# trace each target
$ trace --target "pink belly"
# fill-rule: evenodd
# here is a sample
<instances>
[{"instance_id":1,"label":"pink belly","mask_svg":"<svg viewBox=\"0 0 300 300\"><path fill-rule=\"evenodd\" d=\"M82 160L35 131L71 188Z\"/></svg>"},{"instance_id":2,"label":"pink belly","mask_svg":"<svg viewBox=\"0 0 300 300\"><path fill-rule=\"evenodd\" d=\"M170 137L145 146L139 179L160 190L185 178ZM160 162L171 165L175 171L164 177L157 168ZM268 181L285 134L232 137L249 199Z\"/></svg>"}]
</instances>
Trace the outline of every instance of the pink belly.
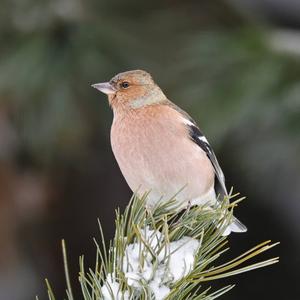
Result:
<instances>
[{"instance_id":1,"label":"pink belly","mask_svg":"<svg viewBox=\"0 0 300 300\"><path fill-rule=\"evenodd\" d=\"M149 118L142 121L130 119L121 121L115 120L111 132L111 142L113 151L122 173L131 189L140 193L147 191L151 191L150 196L150 202L156 202L162 197L167 200L171 198L183 188L179 195L175 198L181 201L190 201L193 199L201 197L210 191L214 183L214 173L212 165L204 152L192 141L188 137L183 131L186 130L183 124L179 123L172 126L167 126L165 120L160 120Z\"/></svg>"}]
</instances>

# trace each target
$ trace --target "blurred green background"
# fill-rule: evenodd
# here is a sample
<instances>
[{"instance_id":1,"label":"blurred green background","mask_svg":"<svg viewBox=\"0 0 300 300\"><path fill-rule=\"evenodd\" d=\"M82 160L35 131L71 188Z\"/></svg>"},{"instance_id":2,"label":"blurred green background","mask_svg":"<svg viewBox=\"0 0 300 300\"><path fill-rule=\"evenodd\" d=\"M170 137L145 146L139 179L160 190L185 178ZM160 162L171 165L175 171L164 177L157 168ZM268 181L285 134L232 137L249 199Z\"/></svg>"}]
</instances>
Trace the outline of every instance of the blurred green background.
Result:
<instances>
[{"instance_id":1,"label":"blurred green background","mask_svg":"<svg viewBox=\"0 0 300 300\"><path fill-rule=\"evenodd\" d=\"M98 237L97 216L102 221L106 237L111 237L114 227L114 208L125 206L131 194L120 172L110 149L109 134L112 116L105 97L89 86L93 83L109 80L115 73L138 68L148 70L170 98L193 116L208 137L216 152L227 179L227 184L248 197L235 213L248 227L248 233L230 235L232 248L229 256L233 256L266 239L282 242L273 252L282 257L279 265L214 283L216 288L232 282L239 285L222 299L299 299L300 238L300 201L300 5L299 1L260 0L202 1L156 0L150 1L122 0L0 0L0 275L0 299L21 300L33 299L37 293L41 299L46 299L44 278L48 277L61 300L65 286L60 246L60 238L65 238L68 245L71 270L77 296L79 291L77 282L78 256L85 253L87 265L93 265L95 250L92 237Z\"/></svg>"}]
</instances>

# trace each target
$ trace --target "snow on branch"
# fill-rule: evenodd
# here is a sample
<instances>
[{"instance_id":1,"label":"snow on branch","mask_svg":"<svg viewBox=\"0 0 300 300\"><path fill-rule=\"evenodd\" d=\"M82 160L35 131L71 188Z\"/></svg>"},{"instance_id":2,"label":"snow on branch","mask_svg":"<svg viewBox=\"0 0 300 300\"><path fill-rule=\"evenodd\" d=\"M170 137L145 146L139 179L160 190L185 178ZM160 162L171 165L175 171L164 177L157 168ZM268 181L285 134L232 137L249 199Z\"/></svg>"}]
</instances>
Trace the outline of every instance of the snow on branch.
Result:
<instances>
[{"instance_id":1,"label":"snow on branch","mask_svg":"<svg viewBox=\"0 0 300 300\"><path fill-rule=\"evenodd\" d=\"M233 285L228 286L213 292L209 289L201 287L203 283L234 275L273 264L278 262L278 257L244 266L243 263L278 244L267 241L258 245L236 258L218 265L217 261L224 252L229 250L227 237L222 235L225 229L231 220L233 208L240 199L229 204L229 200L236 196L228 196L224 201L222 206L212 210L205 207L191 207L178 215L174 200L159 205L150 211L145 209L146 195L141 199L134 195L123 214L117 211L116 216L116 228L114 240L110 244L107 251L100 223L101 243L95 242L97 249L97 256L94 270L90 269L86 271L84 267L84 258L80 257L80 268L79 279L84 300L176 300L209 300L219 297L231 289ZM65 246L63 242L64 259L67 283L67 295L69 300L74 300L69 279ZM49 300L56 300L48 282L47 281Z\"/></svg>"}]
</instances>

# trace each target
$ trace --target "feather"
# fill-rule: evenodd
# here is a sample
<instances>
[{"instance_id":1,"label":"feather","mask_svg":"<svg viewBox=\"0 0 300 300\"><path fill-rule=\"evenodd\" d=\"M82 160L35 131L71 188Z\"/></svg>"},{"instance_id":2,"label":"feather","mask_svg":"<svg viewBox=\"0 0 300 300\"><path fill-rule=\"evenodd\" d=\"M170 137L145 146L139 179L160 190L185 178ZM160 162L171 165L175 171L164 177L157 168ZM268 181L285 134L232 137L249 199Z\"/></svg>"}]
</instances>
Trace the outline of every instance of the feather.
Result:
<instances>
[{"instance_id":1,"label":"feather","mask_svg":"<svg viewBox=\"0 0 300 300\"><path fill-rule=\"evenodd\" d=\"M220 194L227 195L227 190L225 184L225 178L222 170L215 155L213 150L205 136L202 133L198 127L194 124L192 125L187 125L189 126L190 134L191 139L204 151L211 162L214 168L215 173L216 177L215 188L217 190L216 192L222 193Z\"/></svg>"},{"instance_id":2,"label":"feather","mask_svg":"<svg viewBox=\"0 0 300 300\"><path fill-rule=\"evenodd\" d=\"M180 113L182 117L182 121L189 129L190 137L206 154L214 168L216 178L215 183L215 190L217 195L220 195L221 199L228 194L225 183L225 177L214 152L208 141L199 128L196 123L191 116L179 107L169 100L167 98L164 103L164 104L169 106L173 109Z\"/></svg>"}]
</instances>

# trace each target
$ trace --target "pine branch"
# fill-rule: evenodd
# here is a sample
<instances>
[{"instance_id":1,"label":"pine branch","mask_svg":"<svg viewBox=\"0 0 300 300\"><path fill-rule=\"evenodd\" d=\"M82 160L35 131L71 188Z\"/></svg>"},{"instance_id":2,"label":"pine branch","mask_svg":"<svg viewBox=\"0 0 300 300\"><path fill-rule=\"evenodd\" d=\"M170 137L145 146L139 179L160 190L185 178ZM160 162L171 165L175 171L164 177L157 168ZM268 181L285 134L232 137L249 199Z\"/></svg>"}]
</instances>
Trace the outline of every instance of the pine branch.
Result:
<instances>
[{"instance_id":1,"label":"pine branch","mask_svg":"<svg viewBox=\"0 0 300 300\"><path fill-rule=\"evenodd\" d=\"M277 245L279 243L263 242L237 257L225 263L217 265L217 261L223 253L229 250L227 237L221 236L227 226L230 222L233 208L240 200L240 198L229 205L229 201L237 195L227 197L223 202L222 206L211 210L207 207L193 207L186 210L179 217L175 200L159 204L151 211L145 210L146 195L140 199L134 195L123 214L116 210L116 227L115 236L107 251L100 222L101 245L95 241L97 251L95 269L84 270L84 256L80 257L80 265L79 280L84 300L144 300L148 299L159 300L165 299L170 300L205 300L218 298L235 286L230 285L213 292L209 289L204 289L201 284L278 263L278 257L246 265L244 263ZM67 300L73 300L67 264L66 249L63 241L63 253L67 287ZM47 280L48 295L50 300L56 299Z\"/></svg>"}]
</instances>

